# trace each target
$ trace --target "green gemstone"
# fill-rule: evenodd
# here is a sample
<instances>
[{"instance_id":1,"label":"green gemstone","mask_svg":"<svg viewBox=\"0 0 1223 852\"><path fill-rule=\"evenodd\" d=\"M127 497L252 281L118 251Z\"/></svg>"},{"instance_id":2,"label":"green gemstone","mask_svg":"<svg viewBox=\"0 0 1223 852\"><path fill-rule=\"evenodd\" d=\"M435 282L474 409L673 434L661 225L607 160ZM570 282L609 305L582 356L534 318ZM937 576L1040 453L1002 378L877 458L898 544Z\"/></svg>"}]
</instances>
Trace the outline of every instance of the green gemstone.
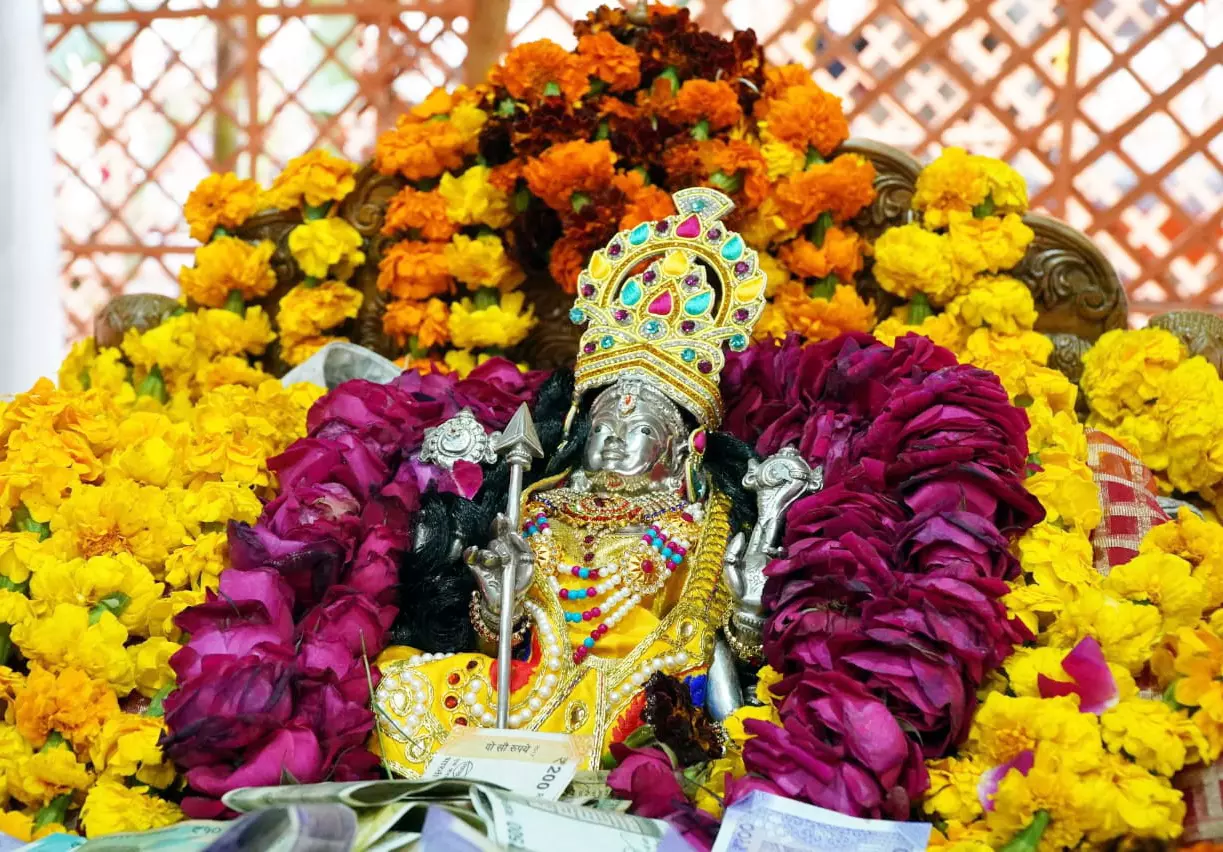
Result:
<instances>
[{"instance_id":1,"label":"green gemstone","mask_svg":"<svg viewBox=\"0 0 1223 852\"><path fill-rule=\"evenodd\" d=\"M614 340L609 334L601 339L601 347L604 349L609 349L614 345Z\"/></svg>"},{"instance_id":2,"label":"green gemstone","mask_svg":"<svg viewBox=\"0 0 1223 852\"><path fill-rule=\"evenodd\" d=\"M681 354L682 359L686 362L691 362L695 360L696 356L696 352L692 349L684 349Z\"/></svg>"}]
</instances>

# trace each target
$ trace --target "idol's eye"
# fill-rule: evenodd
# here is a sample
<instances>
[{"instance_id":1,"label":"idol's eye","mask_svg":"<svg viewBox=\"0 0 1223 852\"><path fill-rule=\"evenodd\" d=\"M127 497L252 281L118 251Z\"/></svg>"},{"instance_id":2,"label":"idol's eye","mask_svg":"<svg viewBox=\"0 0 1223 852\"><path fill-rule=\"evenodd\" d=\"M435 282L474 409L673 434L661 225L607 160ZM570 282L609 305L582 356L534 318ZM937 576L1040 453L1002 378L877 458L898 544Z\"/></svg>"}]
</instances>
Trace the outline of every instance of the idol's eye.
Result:
<instances>
[{"instance_id":1,"label":"idol's eye","mask_svg":"<svg viewBox=\"0 0 1223 852\"><path fill-rule=\"evenodd\" d=\"M636 427L636 430L645 437L654 437L654 430L649 424L641 424Z\"/></svg>"}]
</instances>

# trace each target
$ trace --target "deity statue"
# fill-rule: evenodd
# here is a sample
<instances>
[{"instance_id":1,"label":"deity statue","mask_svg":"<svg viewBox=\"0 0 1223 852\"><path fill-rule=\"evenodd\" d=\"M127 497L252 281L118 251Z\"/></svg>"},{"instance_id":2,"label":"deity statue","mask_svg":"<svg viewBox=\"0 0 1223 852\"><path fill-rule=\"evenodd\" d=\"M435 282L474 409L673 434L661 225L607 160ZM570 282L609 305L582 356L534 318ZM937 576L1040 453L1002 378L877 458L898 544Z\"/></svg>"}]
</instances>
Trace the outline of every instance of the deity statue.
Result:
<instances>
[{"instance_id":1,"label":"deity statue","mask_svg":"<svg viewBox=\"0 0 1223 852\"><path fill-rule=\"evenodd\" d=\"M744 350L764 305L766 280L754 252L721 222L733 203L715 190L696 188L675 193L676 215L621 232L593 255L580 278L571 320L585 326L573 378L573 399L557 454L572 462L528 485L521 497L518 529L501 513L493 524L489 541L453 541L448 558L462 560L476 581L469 612L480 646L477 650L440 654L393 647L378 660L383 676L374 696L379 746L392 769L409 776L421 772L455 725L496 726L497 651L503 577L513 577L513 643L509 726L578 736L588 768L597 768L601 754L640 725L642 687L655 671L686 681L719 719L741 704L735 657L747 662L759 657L764 566L774 557L785 511L800 495L822 486L821 478L791 449L761 462L743 445L716 431L723 413L718 379L725 362L724 348ZM491 440L468 413L444 424L426 439L423 453L436 463L493 460Z\"/></svg>"}]
</instances>

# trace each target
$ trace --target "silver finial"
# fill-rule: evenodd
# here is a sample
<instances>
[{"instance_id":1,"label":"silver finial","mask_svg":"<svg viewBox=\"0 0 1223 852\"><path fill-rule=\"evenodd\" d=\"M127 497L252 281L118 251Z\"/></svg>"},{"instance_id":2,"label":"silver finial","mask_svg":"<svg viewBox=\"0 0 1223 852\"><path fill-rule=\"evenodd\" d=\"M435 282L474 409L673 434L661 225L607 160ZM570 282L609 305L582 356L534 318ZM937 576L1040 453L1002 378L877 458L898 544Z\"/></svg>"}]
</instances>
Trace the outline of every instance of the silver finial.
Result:
<instances>
[{"instance_id":1,"label":"silver finial","mask_svg":"<svg viewBox=\"0 0 1223 852\"><path fill-rule=\"evenodd\" d=\"M456 415L438 426L425 430L420 456L420 461L434 464L450 471L458 460L479 464L491 464L497 461L497 452L493 445L496 434L488 435L469 409L464 409Z\"/></svg>"}]
</instances>

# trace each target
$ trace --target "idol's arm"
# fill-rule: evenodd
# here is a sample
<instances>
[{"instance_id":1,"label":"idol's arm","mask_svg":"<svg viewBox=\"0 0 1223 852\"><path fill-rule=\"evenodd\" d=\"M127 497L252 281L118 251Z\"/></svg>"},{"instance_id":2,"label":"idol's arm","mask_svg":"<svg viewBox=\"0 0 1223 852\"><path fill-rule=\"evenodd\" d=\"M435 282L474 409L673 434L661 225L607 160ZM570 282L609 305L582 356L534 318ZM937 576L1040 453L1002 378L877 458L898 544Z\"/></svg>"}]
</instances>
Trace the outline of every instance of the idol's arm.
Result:
<instances>
[{"instance_id":1,"label":"idol's arm","mask_svg":"<svg viewBox=\"0 0 1223 852\"><path fill-rule=\"evenodd\" d=\"M779 545L788 508L800 497L823 486L822 468L812 469L794 448L788 447L761 462L752 462L743 483L757 495L758 520L746 542L740 532L729 545L724 566L724 576L733 601L724 629L728 644L742 660L759 658L764 620L762 597L765 584L765 569L770 561L783 555Z\"/></svg>"}]
</instances>

